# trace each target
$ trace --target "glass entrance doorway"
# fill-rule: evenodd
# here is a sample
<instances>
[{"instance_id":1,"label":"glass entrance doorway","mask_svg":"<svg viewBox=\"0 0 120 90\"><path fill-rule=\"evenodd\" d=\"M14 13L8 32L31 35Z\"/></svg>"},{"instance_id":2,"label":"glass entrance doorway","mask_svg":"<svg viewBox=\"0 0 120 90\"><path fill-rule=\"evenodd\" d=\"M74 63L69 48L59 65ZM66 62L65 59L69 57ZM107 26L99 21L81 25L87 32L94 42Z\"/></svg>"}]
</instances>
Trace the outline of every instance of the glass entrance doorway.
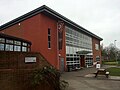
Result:
<instances>
[{"instance_id":1,"label":"glass entrance doorway","mask_svg":"<svg viewBox=\"0 0 120 90\"><path fill-rule=\"evenodd\" d=\"M80 63L81 67L85 67L85 55L80 55Z\"/></svg>"}]
</instances>

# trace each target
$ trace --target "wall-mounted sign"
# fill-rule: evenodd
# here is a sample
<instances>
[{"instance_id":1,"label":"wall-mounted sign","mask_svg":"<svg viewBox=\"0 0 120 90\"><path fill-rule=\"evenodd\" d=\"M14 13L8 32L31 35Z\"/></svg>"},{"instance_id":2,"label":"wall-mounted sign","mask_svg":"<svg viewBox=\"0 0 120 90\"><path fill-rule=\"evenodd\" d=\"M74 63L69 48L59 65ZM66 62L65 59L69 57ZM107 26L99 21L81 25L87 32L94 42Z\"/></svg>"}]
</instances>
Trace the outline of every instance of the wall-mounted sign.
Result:
<instances>
[{"instance_id":1,"label":"wall-mounted sign","mask_svg":"<svg viewBox=\"0 0 120 90\"><path fill-rule=\"evenodd\" d=\"M36 57L25 57L25 63L37 62L36 61Z\"/></svg>"}]
</instances>

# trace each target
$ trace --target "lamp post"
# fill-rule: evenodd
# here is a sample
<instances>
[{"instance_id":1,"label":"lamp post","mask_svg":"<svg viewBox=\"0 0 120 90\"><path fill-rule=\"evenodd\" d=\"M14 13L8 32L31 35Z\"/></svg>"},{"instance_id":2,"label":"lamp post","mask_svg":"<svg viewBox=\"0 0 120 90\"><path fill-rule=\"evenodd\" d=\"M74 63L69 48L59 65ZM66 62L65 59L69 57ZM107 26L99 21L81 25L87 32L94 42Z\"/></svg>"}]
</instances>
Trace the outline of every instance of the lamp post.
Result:
<instances>
[{"instance_id":1,"label":"lamp post","mask_svg":"<svg viewBox=\"0 0 120 90\"><path fill-rule=\"evenodd\" d=\"M116 41L118 40L114 40L115 52L115 57L117 63L117 57L116 46Z\"/></svg>"}]
</instances>

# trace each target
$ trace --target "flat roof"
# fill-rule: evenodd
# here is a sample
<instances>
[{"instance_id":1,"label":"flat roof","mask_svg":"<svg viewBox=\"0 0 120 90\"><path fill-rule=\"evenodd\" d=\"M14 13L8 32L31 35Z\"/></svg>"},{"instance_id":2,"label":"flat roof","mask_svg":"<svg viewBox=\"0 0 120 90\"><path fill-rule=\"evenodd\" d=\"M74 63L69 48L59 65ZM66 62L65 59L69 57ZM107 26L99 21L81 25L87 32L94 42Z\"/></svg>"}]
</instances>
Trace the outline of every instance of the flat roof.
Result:
<instances>
[{"instance_id":1,"label":"flat roof","mask_svg":"<svg viewBox=\"0 0 120 90\"><path fill-rule=\"evenodd\" d=\"M15 19L0 26L0 31L5 29L18 23L19 23L24 20L36 15L40 13L42 13L51 17L57 20L57 21L61 20L62 21L66 24L71 25L73 27L74 27L83 32L99 40L104 40L102 38L98 36L84 28L74 22L67 18L55 11L45 5L42 6L38 8L23 15Z\"/></svg>"}]
</instances>

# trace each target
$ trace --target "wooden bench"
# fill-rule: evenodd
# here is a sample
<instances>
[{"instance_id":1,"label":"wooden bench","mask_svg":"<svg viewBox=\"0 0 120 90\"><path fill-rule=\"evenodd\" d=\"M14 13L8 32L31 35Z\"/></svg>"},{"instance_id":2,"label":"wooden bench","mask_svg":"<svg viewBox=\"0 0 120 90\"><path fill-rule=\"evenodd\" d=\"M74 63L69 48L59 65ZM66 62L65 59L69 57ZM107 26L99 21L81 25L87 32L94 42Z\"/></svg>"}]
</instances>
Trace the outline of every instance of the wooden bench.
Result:
<instances>
[{"instance_id":1,"label":"wooden bench","mask_svg":"<svg viewBox=\"0 0 120 90\"><path fill-rule=\"evenodd\" d=\"M108 72L104 69L99 69L95 72L94 73L96 78L98 75L105 75L108 79L109 75L109 72Z\"/></svg>"}]
</instances>

